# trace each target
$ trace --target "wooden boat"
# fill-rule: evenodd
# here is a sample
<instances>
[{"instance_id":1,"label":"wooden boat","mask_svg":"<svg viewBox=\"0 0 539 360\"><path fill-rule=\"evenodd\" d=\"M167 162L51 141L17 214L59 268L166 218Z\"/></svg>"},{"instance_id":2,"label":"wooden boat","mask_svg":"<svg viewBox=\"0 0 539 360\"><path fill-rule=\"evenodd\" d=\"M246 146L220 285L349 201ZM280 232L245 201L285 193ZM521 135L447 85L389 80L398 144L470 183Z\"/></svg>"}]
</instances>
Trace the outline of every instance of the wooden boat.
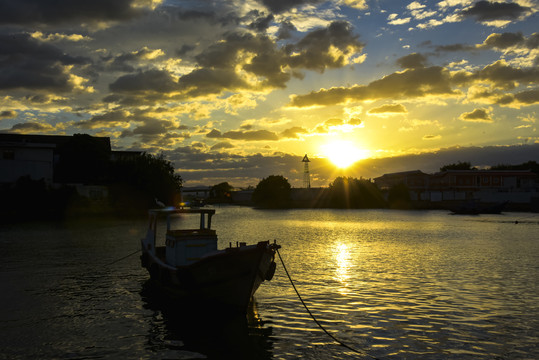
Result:
<instances>
[{"instance_id":1,"label":"wooden boat","mask_svg":"<svg viewBox=\"0 0 539 360\"><path fill-rule=\"evenodd\" d=\"M217 232L211 228L212 217L215 213L215 209L186 209L168 208L149 210L149 225L146 236L142 241L141 264L149 271L150 277L166 295L184 301L192 300L198 304L202 302L219 308L224 307L234 310L245 312L254 294L262 282L271 280L276 270L275 253L280 246L266 240L250 246L242 242L221 250L217 249ZM200 226L195 229L172 229L173 220L178 217L188 216L197 213L200 217ZM164 245L159 245L157 241L158 219L166 216L166 232Z\"/></svg>"}]
</instances>

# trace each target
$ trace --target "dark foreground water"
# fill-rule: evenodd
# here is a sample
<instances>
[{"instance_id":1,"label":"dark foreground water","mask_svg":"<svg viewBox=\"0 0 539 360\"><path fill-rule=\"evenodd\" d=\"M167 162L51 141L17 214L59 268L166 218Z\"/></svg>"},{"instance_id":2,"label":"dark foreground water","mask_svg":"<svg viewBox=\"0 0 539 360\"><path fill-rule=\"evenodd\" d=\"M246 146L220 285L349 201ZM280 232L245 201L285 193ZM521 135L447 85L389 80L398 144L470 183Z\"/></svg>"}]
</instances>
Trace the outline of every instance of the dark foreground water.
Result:
<instances>
[{"instance_id":1,"label":"dark foreground water","mask_svg":"<svg viewBox=\"0 0 539 360\"><path fill-rule=\"evenodd\" d=\"M313 322L297 298L280 263L273 281L263 284L257 292L254 307L247 318L197 316L206 309L177 309L159 299L147 282L148 274L140 267L138 255L115 261L137 250L146 226L146 221L91 220L58 224L38 223L1 226L0 234L0 359L231 359L345 359L349 358L412 359L539 359L539 214L509 213L502 215L452 216L443 211L411 212L376 210L312 210L266 211L232 207L218 209L214 221L221 248L234 241L253 242L276 239L282 245L281 254L301 294L313 313L328 331L345 343L368 355L359 355L335 343Z\"/></svg>"}]
</instances>

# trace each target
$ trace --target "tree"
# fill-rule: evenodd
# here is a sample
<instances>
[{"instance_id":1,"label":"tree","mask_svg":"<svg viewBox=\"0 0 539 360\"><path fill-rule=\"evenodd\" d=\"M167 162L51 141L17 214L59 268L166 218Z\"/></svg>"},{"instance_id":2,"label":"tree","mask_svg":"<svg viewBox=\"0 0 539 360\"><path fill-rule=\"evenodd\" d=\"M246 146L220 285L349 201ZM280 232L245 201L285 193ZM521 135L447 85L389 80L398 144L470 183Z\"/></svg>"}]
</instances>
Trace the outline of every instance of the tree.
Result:
<instances>
[{"instance_id":1,"label":"tree","mask_svg":"<svg viewBox=\"0 0 539 360\"><path fill-rule=\"evenodd\" d=\"M155 197L167 205L174 205L178 203L180 199L180 192L182 184L182 179L180 175L174 173L174 168L170 162L164 159L163 154L156 156L145 153L135 159L115 161L110 164L110 169L108 172L111 191L111 199L115 206L120 206L125 208L142 209L147 209L155 205Z\"/></svg>"},{"instance_id":2,"label":"tree","mask_svg":"<svg viewBox=\"0 0 539 360\"><path fill-rule=\"evenodd\" d=\"M378 208L385 207L385 201L380 191L372 181L365 179L360 179L349 177L337 177L329 187L329 206L337 208Z\"/></svg>"},{"instance_id":3,"label":"tree","mask_svg":"<svg viewBox=\"0 0 539 360\"><path fill-rule=\"evenodd\" d=\"M388 197L388 201L390 208L395 209L409 209L411 206L411 200L409 190L405 184L401 183L395 185L389 190Z\"/></svg>"},{"instance_id":4,"label":"tree","mask_svg":"<svg viewBox=\"0 0 539 360\"><path fill-rule=\"evenodd\" d=\"M476 168L474 166L473 169L470 162L460 162L459 160L459 162L455 164L455 163L442 166L440 169L441 172L449 170L476 170Z\"/></svg>"},{"instance_id":5,"label":"tree","mask_svg":"<svg viewBox=\"0 0 539 360\"><path fill-rule=\"evenodd\" d=\"M222 182L212 187L210 192L212 200L213 199L222 202L229 202L231 199L231 192L232 192L234 188L227 182Z\"/></svg>"},{"instance_id":6,"label":"tree","mask_svg":"<svg viewBox=\"0 0 539 360\"><path fill-rule=\"evenodd\" d=\"M272 175L260 181L253 192L252 199L255 205L266 208L288 208L291 204L291 187L287 179L280 175Z\"/></svg>"},{"instance_id":7,"label":"tree","mask_svg":"<svg viewBox=\"0 0 539 360\"><path fill-rule=\"evenodd\" d=\"M539 174L539 164L535 161L529 161L527 162L519 165L515 165L501 164L494 166L491 167L490 170L529 170L535 173Z\"/></svg>"}]
</instances>

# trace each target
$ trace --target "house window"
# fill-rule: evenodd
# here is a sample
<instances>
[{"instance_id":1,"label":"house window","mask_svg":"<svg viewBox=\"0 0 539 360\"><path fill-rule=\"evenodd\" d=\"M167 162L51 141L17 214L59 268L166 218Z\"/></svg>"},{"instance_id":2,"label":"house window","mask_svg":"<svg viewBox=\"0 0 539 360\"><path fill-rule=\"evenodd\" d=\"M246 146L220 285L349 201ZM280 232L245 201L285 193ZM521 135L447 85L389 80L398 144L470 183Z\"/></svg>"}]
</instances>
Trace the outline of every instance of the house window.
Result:
<instances>
[{"instance_id":1,"label":"house window","mask_svg":"<svg viewBox=\"0 0 539 360\"><path fill-rule=\"evenodd\" d=\"M13 160L15 159L15 155L13 150L4 150L3 153L3 159L6 160Z\"/></svg>"}]
</instances>

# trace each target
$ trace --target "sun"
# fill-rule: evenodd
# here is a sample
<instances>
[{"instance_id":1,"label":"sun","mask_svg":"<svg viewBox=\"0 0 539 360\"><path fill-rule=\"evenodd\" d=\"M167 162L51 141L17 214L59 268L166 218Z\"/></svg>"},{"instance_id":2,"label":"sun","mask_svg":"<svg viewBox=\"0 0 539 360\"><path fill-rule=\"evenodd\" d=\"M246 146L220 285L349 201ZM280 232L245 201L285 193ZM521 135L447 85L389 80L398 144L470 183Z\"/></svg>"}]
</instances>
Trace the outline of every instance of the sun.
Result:
<instances>
[{"instance_id":1,"label":"sun","mask_svg":"<svg viewBox=\"0 0 539 360\"><path fill-rule=\"evenodd\" d=\"M364 149L359 149L350 141L335 141L330 143L329 143L322 146L322 151L325 156L336 166L340 168L346 168L358 161L364 159L369 156L369 151Z\"/></svg>"}]
</instances>

